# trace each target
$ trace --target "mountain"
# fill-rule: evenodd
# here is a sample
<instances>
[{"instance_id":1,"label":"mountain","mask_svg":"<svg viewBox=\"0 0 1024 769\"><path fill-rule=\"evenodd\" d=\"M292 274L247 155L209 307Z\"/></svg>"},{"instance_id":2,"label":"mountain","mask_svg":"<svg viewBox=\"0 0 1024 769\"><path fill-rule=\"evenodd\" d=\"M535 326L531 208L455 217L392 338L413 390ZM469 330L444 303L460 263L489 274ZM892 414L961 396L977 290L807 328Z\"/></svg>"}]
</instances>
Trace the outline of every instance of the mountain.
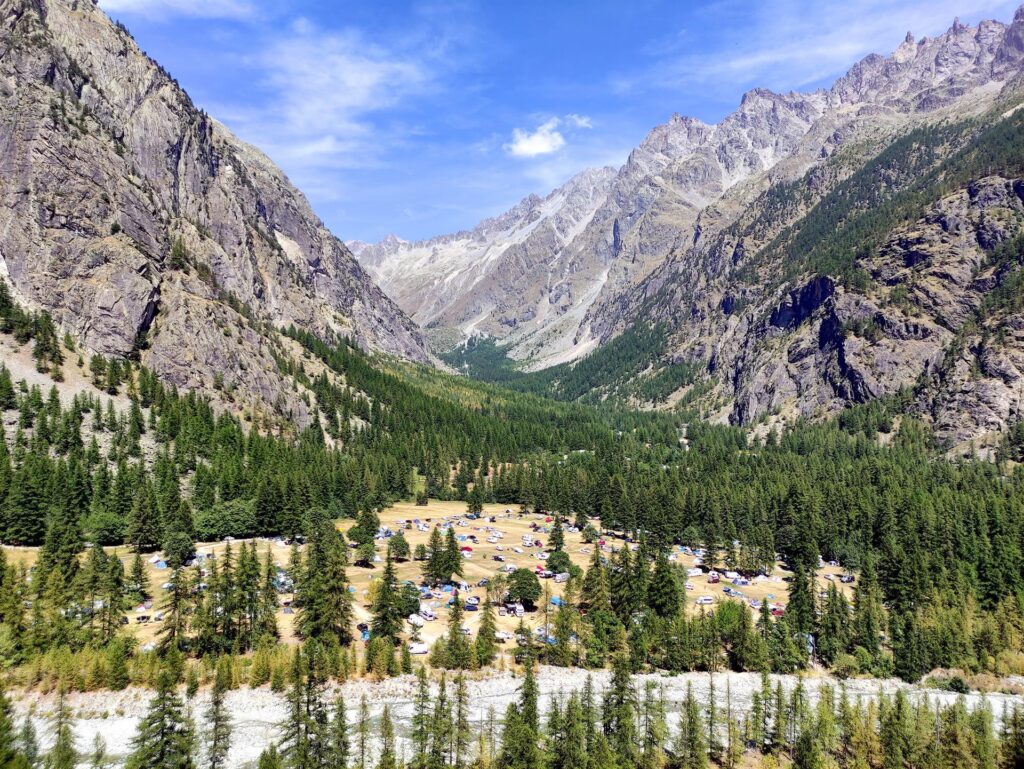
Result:
<instances>
[{"instance_id":1,"label":"mountain","mask_svg":"<svg viewBox=\"0 0 1024 769\"><path fill-rule=\"evenodd\" d=\"M398 305L443 343L454 332L454 341L474 333L483 333L500 338L520 338L559 319L574 307L570 295L557 286L557 276L564 270L563 251L591 221L595 212L605 201L615 177L614 168L586 169L543 198L531 194L502 215L481 222L472 230L411 243L390 235L375 245L350 243L353 253Z\"/></svg>"},{"instance_id":2,"label":"mountain","mask_svg":"<svg viewBox=\"0 0 1024 769\"><path fill-rule=\"evenodd\" d=\"M705 417L744 425L833 414L851 404L899 397L903 410L932 421L938 439L951 447L1012 430L1019 422L1024 350L1017 347L1015 291L1024 171L1020 159L1024 58L1024 7L1009 25L987 20L972 28L956 21L944 35L915 41L911 34L890 57L868 56L826 91L785 97L759 90L746 94L738 111L713 127L679 117L654 130L619 172L607 199L573 243L564 249L573 276L589 275L587 263L603 265L604 286L591 299L572 338L548 338L537 355L597 349L572 370L557 366L535 381L517 380L495 363L494 350L479 346L453 361L532 389L541 381L566 397L618 397L634 403L695 409ZM514 359L522 356L514 341L499 349Z\"/></svg>"},{"instance_id":3,"label":"mountain","mask_svg":"<svg viewBox=\"0 0 1024 769\"><path fill-rule=\"evenodd\" d=\"M421 362L430 359L419 329L372 281L343 245L315 215L306 199L265 155L243 142L195 106L180 86L93 3L74 0L9 0L3 3L0 27L0 273L21 305L48 311L60 329L85 350L109 356L136 356L165 381L183 388L230 395L230 400L305 423L309 409L297 389L280 374L276 354L283 343L273 330L293 325L317 334L350 336L362 347Z\"/></svg>"},{"instance_id":4,"label":"mountain","mask_svg":"<svg viewBox=\"0 0 1024 769\"><path fill-rule=\"evenodd\" d=\"M854 66L827 91L780 94L759 88L746 93L736 111L714 125L676 115L650 132L611 181L607 193L574 236L547 249L531 250L533 271L511 271L511 281L501 275L507 264L466 248L448 263L449 254L438 248L431 266L440 281L470 269L502 285L516 287L499 307L479 279L459 283L459 310L453 317L438 311L452 302L429 291L419 269L407 270L407 254L428 252L433 246L390 241L364 251L367 264L375 264L385 289L421 323L457 327L461 333L484 332L498 339L509 356L533 369L579 358L624 326L618 309L636 285L647 280L672 255L729 226L775 182L793 180L828 161L837 152L877 153L901 132L919 124L940 121L955 115L978 115L997 100L1006 82L1018 73L1017 26L987 21L974 28L956 22L944 36L916 41L911 34L891 56L870 55ZM429 244L465 241L460 235L430 240Z\"/></svg>"},{"instance_id":5,"label":"mountain","mask_svg":"<svg viewBox=\"0 0 1024 769\"><path fill-rule=\"evenodd\" d=\"M725 196L712 211L700 212L691 243L676 249L638 285L591 311L591 332L606 342L637 323L666 326L669 338L653 369L684 362L702 373L668 398L671 403L699 386L705 413L742 425L786 417L828 415L852 403L900 396L910 411L931 421L939 440L954 446L1010 430L1021 420L1022 353L1015 330L1021 323L1015 298L1024 221L1024 164L1019 152L1024 132L1019 106L1024 96L1024 7L1009 26L987 21L974 28L957 23L936 39L908 40L889 58L867 57L828 92L829 110L795 155L777 166L752 201ZM824 128L840 141L819 142ZM816 154L821 158L809 164L798 159Z\"/></svg>"}]
</instances>

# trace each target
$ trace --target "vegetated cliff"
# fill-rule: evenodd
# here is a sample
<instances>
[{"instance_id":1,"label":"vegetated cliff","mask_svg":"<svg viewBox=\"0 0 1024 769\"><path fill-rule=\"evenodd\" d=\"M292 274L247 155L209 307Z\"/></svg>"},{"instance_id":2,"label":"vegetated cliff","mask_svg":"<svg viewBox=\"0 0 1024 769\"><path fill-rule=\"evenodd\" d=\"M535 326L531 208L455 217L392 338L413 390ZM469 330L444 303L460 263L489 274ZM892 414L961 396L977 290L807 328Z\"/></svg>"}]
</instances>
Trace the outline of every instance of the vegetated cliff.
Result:
<instances>
[{"instance_id":1,"label":"vegetated cliff","mask_svg":"<svg viewBox=\"0 0 1024 769\"><path fill-rule=\"evenodd\" d=\"M904 408L931 421L940 440L951 446L1003 432L1021 419L1024 353L1020 294L1024 246L1024 114L1015 111L1008 116L913 131L849 174L838 161L793 183L772 188L733 225L706 242L677 254L618 306L623 322L666 323L671 338L655 368L681 361L701 366L701 393L694 403L708 414L746 425L774 415L815 417L834 413L848 404L900 395ZM684 388L668 402L688 395Z\"/></svg>"},{"instance_id":2,"label":"vegetated cliff","mask_svg":"<svg viewBox=\"0 0 1024 769\"><path fill-rule=\"evenodd\" d=\"M89 351L118 356L136 354L163 379L184 388L212 391L215 381L222 397L304 421L309 410L280 374L273 353L279 343L274 329L293 324L321 334L339 333L353 337L366 348L424 362L429 357L419 330L374 284L343 245L315 215L304 197L269 159L197 108L173 79L139 49L126 30L87 0L6 0L0 4L0 272L23 305L49 311L60 327Z\"/></svg>"}]
</instances>

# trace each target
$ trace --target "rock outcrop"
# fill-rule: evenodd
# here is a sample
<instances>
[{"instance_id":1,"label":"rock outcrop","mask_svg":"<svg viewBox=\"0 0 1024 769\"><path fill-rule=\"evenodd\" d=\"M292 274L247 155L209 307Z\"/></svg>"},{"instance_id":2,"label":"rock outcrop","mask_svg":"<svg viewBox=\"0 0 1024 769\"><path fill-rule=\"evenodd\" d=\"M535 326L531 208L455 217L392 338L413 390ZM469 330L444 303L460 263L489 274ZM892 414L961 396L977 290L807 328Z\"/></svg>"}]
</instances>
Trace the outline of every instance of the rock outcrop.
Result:
<instances>
[{"instance_id":1,"label":"rock outcrop","mask_svg":"<svg viewBox=\"0 0 1024 769\"><path fill-rule=\"evenodd\" d=\"M304 419L307 408L279 374L272 354L273 329L293 325L324 335L336 332L354 337L363 347L422 362L429 358L418 328L369 278L342 243L327 230L302 195L266 156L244 143L194 105L177 83L139 49L129 34L88 0L4 0L0 5L0 272L24 305L49 311L59 325L89 351L121 356L139 352L143 362L167 381L185 387L209 390L221 378L237 399Z\"/></svg>"}]
</instances>

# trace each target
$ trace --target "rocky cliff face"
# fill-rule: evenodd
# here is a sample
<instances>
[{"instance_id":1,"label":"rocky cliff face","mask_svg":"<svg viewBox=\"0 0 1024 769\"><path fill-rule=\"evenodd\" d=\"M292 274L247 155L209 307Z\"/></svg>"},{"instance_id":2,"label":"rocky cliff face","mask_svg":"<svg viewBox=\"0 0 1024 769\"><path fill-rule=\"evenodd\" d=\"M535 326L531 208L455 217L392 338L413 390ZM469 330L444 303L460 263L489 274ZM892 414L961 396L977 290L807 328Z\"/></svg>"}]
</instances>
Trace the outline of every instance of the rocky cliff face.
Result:
<instances>
[{"instance_id":1,"label":"rocky cliff face","mask_svg":"<svg viewBox=\"0 0 1024 769\"><path fill-rule=\"evenodd\" d=\"M578 358L636 318L635 286L648 296L651 282L659 285L678 255L709 241L736 222L772 184L796 180L847 148L848 162L855 165L912 125L983 112L1021 75L1019 51L1022 31L1019 16L1012 25L987 20L973 28L957 22L942 36L917 40L911 35L889 56L871 55L858 63L830 89L806 94L778 94L758 88L745 95L736 111L714 126L678 115L654 129L608 182L602 199L584 216L573 218L582 225L551 242L539 237L529 244L528 256L497 260L486 248L468 249L466 233L417 244L383 243L363 251L363 263L375 266L386 290L423 324L458 327L461 333L484 332L503 340L510 355L535 368ZM705 275L691 271L688 279L706 282ZM450 297L438 288L456 285ZM443 246L459 242L456 254ZM413 260L419 269L406 269Z\"/></svg>"},{"instance_id":2,"label":"rocky cliff face","mask_svg":"<svg viewBox=\"0 0 1024 769\"><path fill-rule=\"evenodd\" d=\"M472 230L418 242L406 242L392 235L375 245L350 243L358 259L395 301L438 340L446 334L452 342L472 333L484 333L499 338L521 338L575 308L571 293L558 285L556 276L565 269L563 251L590 222L596 210L605 202L616 172L612 168L598 168L582 172L543 198L531 194L507 212L482 222Z\"/></svg>"},{"instance_id":3,"label":"rocky cliff face","mask_svg":"<svg viewBox=\"0 0 1024 769\"><path fill-rule=\"evenodd\" d=\"M90 351L119 356L140 350L143 362L170 383L209 391L216 376L242 400L303 419L307 409L279 375L271 351L274 346L272 328L294 324L318 333L338 332L354 336L363 346L414 360L429 359L418 329L373 283L344 246L323 225L304 198L270 160L195 107L176 81L140 51L126 30L114 24L89 0L4 0L0 5L0 271L23 304L50 312L59 325Z\"/></svg>"}]
</instances>

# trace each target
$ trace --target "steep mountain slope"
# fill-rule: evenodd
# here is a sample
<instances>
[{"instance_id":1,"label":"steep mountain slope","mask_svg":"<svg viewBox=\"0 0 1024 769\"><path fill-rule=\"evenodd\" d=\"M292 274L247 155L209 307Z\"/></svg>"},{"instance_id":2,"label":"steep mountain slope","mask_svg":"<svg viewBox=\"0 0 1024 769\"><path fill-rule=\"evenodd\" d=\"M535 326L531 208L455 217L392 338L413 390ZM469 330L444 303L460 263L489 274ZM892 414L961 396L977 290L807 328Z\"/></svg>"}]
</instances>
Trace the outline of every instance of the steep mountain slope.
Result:
<instances>
[{"instance_id":1,"label":"steep mountain slope","mask_svg":"<svg viewBox=\"0 0 1024 769\"><path fill-rule=\"evenodd\" d=\"M906 393L906 407L933 420L938 437L952 445L1007 430L1021 419L1022 349L1019 296L1024 247L1024 112L1012 109L989 119L914 130L850 173L841 157L796 182L774 186L730 228L691 249L676 254L619 306L625 319L666 325L670 338L655 367L682 360L701 370L706 394L699 400L708 412L744 425L775 414L813 416L833 413L847 404Z\"/></svg>"},{"instance_id":2,"label":"steep mountain slope","mask_svg":"<svg viewBox=\"0 0 1024 769\"><path fill-rule=\"evenodd\" d=\"M902 407L933 421L937 437L951 447L1005 432L1020 422L1024 349L1019 339L1019 299L1024 178L1024 114L1017 109L1024 95L1024 12L1021 8L1010 26L987 21L974 28L955 23L943 36L916 42L910 36L890 58L867 57L823 95L823 112L793 149L767 172L753 175L699 211L677 241L634 287L602 296L592 305L578 337L600 339L600 349L571 370L560 367L533 381L503 375L492 350L479 346L451 362L508 379L516 386L533 390L541 380L564 397L617 398L660 406L694 407L706 416L741 424L834 413L849 404L899 396Z\"/></svg>"},{"instance_id":3,"label":"steep mountain slope","mask_svg":"<svg viewBox=\"0 0 1024 769\"><path fill-rule=\"evenodd\" d=\"M442 342L454 330L456 340L473 333L484 333L500 338L519 335L567 312L572 306L572 297L552 286L562 268L562 251L590 222L596 209L604 202L616 173L612 168L586 169L542 199L532 194L505 213L480 223L473 230L416 242L406 242L392 235L377 244L349 243L355 255L399 306Z\"/></svg>"},{"instance_id":4,"label":"steep mountain slope","mask_svg":"<svg viewBox=\"0 0 1024 769\"><path fill-rule=\"evenodd\" d=\"M141 52L125 29L112 23L93 3L74 0L5 0L0 6L0 269L22 304L49 311L59 326L88 350L108 355L140 354L143 362L167 382L191 389L209 390L222 380L237 400L302 419L307 408L280 375L273 353L276 328L294 324L319 334L334 332L354 337L362 346L422 362L429 359L418 329L372 282L346 249L314 214L305 198L270 160L199 110L170 76Z\"/></svg>"},{"instance_id":5,"label":"steep mountain slope","mask_svg":"<svg viewBox=\"0 0 1024 769\"><path fill-rule=\"evenodd\" d=\"M891 56L868 55L829 89L807 94L777 94L761 88L747 93L736 111L715 125L677 116L652 131L618 171L604 200L574 238L535 262L549 268L532 273L533 289L513 295L548 296L548 313L534 313L535 301L519 308L525 322L502 325L489 315L473 316L472 331L485 331L502 341L508 355L533 369L577 358L624 326L620 310L635 285L649 278L672 255L709 240L736 221L772 184L796 180L843 149L853 166L879 152L901 133L916 125L983 112L997 100L1006 83L1019 73L1019 27L986 20L974 28L956 22L943 36L916 40L910 34ZM384 288L405 300L404 308L415 314L421 311L423 292L405 290L416 281L397 270ZM474 298L468 305L486 314L492 303ZM483 268L493 275L500 274L501 265L493 263ZM502 314L516 317L507 305ZM530 275L516 275L519 285Z\"/></svg>"}]
</instances>

